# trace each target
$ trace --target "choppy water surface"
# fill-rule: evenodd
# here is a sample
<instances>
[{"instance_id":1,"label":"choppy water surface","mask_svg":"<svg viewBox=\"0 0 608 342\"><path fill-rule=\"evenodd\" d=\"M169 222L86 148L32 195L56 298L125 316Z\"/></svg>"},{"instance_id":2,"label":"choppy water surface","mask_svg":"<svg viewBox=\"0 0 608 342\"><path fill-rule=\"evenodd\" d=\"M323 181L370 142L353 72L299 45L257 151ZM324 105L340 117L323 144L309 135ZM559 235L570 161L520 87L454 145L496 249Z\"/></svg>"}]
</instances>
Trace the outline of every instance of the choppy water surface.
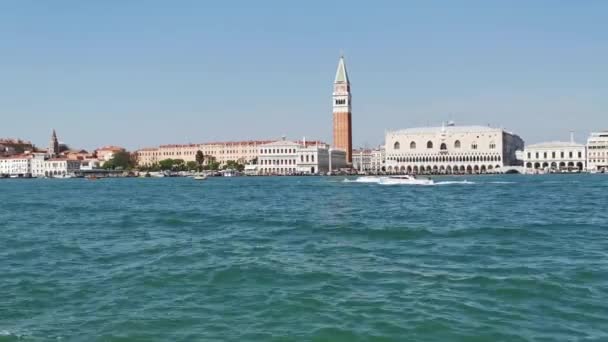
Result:
<instances>
[{"instance_id":1,"label":"choppy water surface","mask_svg":"<svg viewBox=\"0 0 608 342\"><path fill-rule=\"evenodd\" d=\"M460 178L435 179L444 183L434 186L386 186L343 182L341 178L220 178L199 182L188 179L22 180L0 180L0 341L26 340L101 341L458 341L529 341L608 340L608 175L519 176L515 175Z\"/></svg>"}]
</instances>

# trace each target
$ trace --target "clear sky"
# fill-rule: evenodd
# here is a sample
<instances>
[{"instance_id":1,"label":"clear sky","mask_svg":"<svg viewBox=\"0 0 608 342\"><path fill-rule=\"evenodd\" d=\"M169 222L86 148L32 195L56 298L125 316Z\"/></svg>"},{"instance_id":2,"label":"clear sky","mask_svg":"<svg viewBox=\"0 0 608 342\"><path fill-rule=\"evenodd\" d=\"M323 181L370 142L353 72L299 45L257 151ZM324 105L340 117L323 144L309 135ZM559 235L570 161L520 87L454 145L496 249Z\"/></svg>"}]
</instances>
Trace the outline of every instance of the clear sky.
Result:
<instances>
[{"instance_id":1,"label":"clear sky","mask_svg":"<svg viewBox=\"0 0 608 342\"><path fill-rule=\"evenodd\" d=\"M0 137L20 137L46 147L52 128L56 128L62 142L89 149L108 144L121 145L130 149L161 144L221 140L277 138L283 135L331 141L331 90L340 51L344 50L353 92L353 138L355 147L382 144L385 130L440 123L452 119L458 124L498 125L521 135L527 143L568 138L571 129L582 142L590 131L608 128L608 1L549 0L481 1L154 1L116 0L94 1L0 1Z\"/></svg>"}]
</instances>

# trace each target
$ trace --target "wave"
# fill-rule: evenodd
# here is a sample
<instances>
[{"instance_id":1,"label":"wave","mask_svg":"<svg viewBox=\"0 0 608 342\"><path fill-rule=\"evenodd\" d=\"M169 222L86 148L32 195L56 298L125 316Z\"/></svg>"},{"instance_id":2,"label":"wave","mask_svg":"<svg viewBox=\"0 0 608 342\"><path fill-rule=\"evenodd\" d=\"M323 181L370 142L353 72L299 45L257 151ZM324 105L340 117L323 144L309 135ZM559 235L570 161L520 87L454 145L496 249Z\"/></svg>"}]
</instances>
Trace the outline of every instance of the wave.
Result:
<instances>
[{"instance_id":1,"label":"wave","mask_svg":"<svg viewBox=\"0 0 608 342\"><path fill-rule=\"evenodd\" d=\"M410 183L405 182L403 183L394 183L384 182L382 177L360 177L356 179L345 179L341 182L346 183L361 183L368 184L391 185L422 185L426 186L439 185L459 185L465 184L463 185L477 184L474 182L465 180L457 181L442 181L436 182L432 181L428 183L424 183L422 182L418 183L414 182Z\"/></svg>"},{"instance_id":2,"label":"wave","mask_svg":"<svg viewBox=\"0 0 608 342\"><path fill-rule=\"evenodd\" d=\"M25 335L18 333L13 332L6 330L0 330L0 337L14 337L18 339L22 339Z\"/></svg>"},{"instance_id":3,"label":"wave","mask_svg":"<svg viewBox=\"0 0 608 342\"><path fill-rule=\"evenodd\" d=\"M475 182L464 180L460 181L445 181L435 182L431 185L469 185L476 184Z\"/></svg>"}]
</instances>

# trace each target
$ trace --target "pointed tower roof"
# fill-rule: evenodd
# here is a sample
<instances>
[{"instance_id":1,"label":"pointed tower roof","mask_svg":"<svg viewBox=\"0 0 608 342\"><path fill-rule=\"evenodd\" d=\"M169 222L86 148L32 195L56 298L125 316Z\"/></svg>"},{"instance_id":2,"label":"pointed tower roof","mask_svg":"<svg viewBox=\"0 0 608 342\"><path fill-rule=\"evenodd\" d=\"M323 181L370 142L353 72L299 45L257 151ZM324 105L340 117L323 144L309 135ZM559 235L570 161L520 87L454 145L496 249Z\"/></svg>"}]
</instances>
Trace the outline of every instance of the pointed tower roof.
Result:
<instances>
[{"instance_id":1,"label":"pointed tower roof","mask_svg":"<svg viewBox=\"0 0 608 342\"><path fill-rule=\"evenodd\" d=\"M339 62L338 66L334 83L349 83L349 80L347 72L345 65L344 56L341 56Z\"/></svg>"}]
</instances>

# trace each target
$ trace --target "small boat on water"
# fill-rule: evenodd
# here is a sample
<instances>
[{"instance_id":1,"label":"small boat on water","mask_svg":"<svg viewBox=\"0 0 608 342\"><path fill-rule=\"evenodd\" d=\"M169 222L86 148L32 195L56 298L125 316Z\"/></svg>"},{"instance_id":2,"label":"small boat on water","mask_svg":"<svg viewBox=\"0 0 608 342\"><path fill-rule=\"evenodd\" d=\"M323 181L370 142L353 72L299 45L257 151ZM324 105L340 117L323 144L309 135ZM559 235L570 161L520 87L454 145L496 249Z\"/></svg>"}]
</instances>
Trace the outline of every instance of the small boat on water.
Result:
<instances>
[{"instance_id":1,"label":"small boat on water","mask_svg":"<svg viewBox=\"0 0 608 342\"><path fill-rule=\"evenodd\" d=\"M434 184L433 180L428 178L423 179L419 179L414 176L408 175L396 175L394 176L382 177L378 183L384 185L430 185Z\"/></svg>"},{"instance_id":2,"label":"small boat on water","mask_svg":"<svg viewBox=\"0 0 608 342\"><path fill-rule=\"evenodd\" d=\"M378 183L383 179L388 177L370 176L361 176L356 179L355 182L362 183Z\"/></svg>"},{"instance_id":3,"label":"small boat on water","mask_svg":"<svg viewBox=\"0 0 608 342\"><path fill-rule=\"evenodd\" d=\"M207 176L203 174L198 174L200 175L196 175L192 178L195 180L206 180L207 178Z\"/></svg>"},{"instance_id":4,"label":"small boat on water","mask_svg":"<svg viewBox=\"0 0 608 342\"><path fill-rule=\"evenodd\" d=\"M412 175L395 175L391 176L368 176L358 177L354 182L361 183L371 183L385 185L430 185L434 184L433 180L427 178L423 179L419 179Z\"/></svg>"}]
</instances>

